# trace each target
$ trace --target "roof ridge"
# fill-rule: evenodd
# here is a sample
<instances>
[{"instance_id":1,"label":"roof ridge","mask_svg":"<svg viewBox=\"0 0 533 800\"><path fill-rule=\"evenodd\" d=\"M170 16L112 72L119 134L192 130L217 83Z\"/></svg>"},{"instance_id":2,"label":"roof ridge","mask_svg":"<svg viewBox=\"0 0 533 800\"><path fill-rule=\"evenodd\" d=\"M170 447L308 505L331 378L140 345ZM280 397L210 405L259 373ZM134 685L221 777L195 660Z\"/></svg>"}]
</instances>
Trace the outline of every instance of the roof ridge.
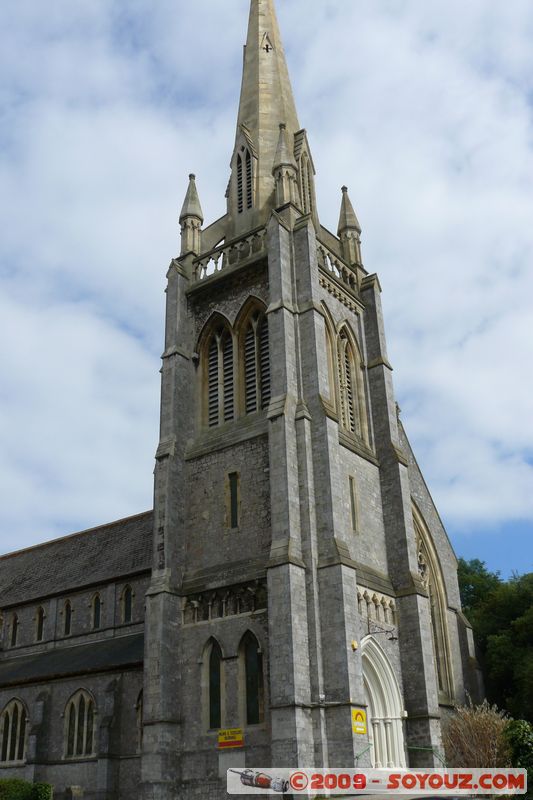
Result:
<instances>
[{"instance_id":1,"label":"roof ridge","mask_svg":"<svg viewBox=\"0 0 533 800\"><path fill-rule=\"evenodd\" d=\"M70 539L88 534L94 533L100 529L113 527L122 523L135 520L153 513L153 509L109 522L76 532L72 533L34 545L0 555L0 562L13 557L58 543Z\"/></svg>"}]
</instances>

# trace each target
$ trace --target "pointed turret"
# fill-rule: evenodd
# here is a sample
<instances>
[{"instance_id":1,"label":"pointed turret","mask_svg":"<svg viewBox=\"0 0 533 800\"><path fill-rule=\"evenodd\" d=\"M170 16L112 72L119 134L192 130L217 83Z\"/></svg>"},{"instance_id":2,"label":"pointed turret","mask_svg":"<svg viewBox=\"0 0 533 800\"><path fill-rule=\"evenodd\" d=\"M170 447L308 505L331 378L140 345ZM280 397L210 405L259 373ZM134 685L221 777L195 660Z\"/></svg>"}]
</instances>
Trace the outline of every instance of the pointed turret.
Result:
<instances>
[{"instance_id":1,"label":"pointed turret","mask_svg":"<svg viewBox=\"0 0 533 800\"><path fill-rule=\"evenodd\" d=\"M181 229L181 256L191 252L199 255L201 248L201 229L204 220L197 189L194 174L190 174L188 187L179 220Z\"/></svg>"},{"instance_id":2,"label":"pointed turret","mask_svg":"<svg viewBox=\"0 0 533 800\"><path fill-rule=\"evenodd\" d=\"M295 214L301 213L301 207L298 184L298 173L296 161L293 153L289 145L285 123L280 123L279 128L279 136L278 145L274 161L273 173L276 184L276 209L278 210L289 205L294 207L291 212L294 222Z\"/></svg>"},{"instance_id":3,"label":"pointed turret","mask_svg":"<svg viewBox=\"0 0 533 800\"><path fill-rule=\"evenodd\" d=\"M361 253L361 239L360 241L361 228L349 196L347 186L342 186L342 199L338 230L338 235L341 242L342 252L345 259L351 264L362 266Z\"/></svg>"},{"instance_id":4,"label":"pointed turret","mask_svg":"<svg viewBox=\"0 0 533 800\"><path fill-rule=\"evenodd\" d=\"M246 46L234 153L231 164L232 174L228 199L228 211L235 232L240 232L265 222L276 201L273 169L279 159L278 147L280 143L280 123L285 124L286 135L282 147L282 159L294 162L294 137L300 128L288 72L286 60L274 7L273 0L251 0L251 5Z\"/></svg>"}]
</instances>

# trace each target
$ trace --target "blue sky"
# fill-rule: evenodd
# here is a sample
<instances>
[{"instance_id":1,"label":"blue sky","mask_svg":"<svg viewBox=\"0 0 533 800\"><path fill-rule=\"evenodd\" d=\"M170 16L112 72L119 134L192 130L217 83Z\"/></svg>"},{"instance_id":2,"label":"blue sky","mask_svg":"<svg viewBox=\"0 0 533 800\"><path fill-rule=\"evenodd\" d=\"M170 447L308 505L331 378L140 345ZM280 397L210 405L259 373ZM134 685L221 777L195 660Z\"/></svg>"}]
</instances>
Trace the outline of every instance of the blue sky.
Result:
<instances>
[{"instance_id":1,"label":"blue sky","mask_svg":"<svg viewBox=\"0 0 533 800\"><path fill-rule=\"evenodd\" d=\"M249 0L198 0L194 4L141 0L57 0L51 5L28 0L5 0L0 7L0 189L2 200L0 255L0 551L7 551L143 510L151 506L153 456L156 448L166 268L179 247L178 215L190 172L195 171L206 220L222 215L234 130ZM278 0L278 10L301 122L308 130L317 171L318 202L322 223L335 231L342 184L347 184L363 228L364 264L381 279L391 362L404 425L458 553L480 558L503 573L533 571L533 312L533 7L528 0L426 0L327 0Z\"/></svg>"}]
</instances>

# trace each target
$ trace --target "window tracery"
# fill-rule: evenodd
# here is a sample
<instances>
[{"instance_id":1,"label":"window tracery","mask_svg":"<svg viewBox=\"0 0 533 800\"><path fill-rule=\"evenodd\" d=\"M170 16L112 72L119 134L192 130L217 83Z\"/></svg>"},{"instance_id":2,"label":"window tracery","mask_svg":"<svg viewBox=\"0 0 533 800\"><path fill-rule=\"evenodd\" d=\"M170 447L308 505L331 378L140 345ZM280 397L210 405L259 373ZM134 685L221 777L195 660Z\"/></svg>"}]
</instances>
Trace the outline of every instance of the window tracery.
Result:
<instances>
[{"instance_id":1,"label":"window tracery","mask_svg":"<svg viewBox=\"0 0 533 800\"><path fill-rule=\"evenodd\" d=\"M446 592L444 582L437 555L420 512L413 505L413 516L415 532L418 569L422 584L428 593L430 610L431 628L434 660L439 691L442 699L449 699L453 697L453 684L448 635L448 629L446 616L447 610Z\"/></svg>"},{"instance_id":2,"label":"window tracery","mask_svg":"<svg viewBox=\"0 0 533 800\"><path fill-rule=\"evenodd\" d=\"M95 706L93 698L85 690L81 689L69 700L65 712L66 730L65 757L72 758L94 755L94 730Z\"/></svg>"},{"instance_id":3,"label":"window tracery","mask_svg":"<svg viewBox=\"0 0 533 800\"><path fill-rule=\"evenodd\" d=\"M17 699L13 699L6 706L0 716L0 764L23 762L25 758L27 722L27 715L26 710L22 702Z\"/></svg>"},{"instance_id":4,"label":"window tracery","mask_svg":"<svg viewBox=\"0 0 533 800\"><path fill-rule=\"evenodd\" d=\"M201 390L203 394L203 422L209 428L220 426L242 416L258 412L267 408L271 397L271 385L268 320L262 305L253 299L246 302L233 327L218 312L201 338L199 349L202 366L201 373Z\"/></svg>"}]
</instances>

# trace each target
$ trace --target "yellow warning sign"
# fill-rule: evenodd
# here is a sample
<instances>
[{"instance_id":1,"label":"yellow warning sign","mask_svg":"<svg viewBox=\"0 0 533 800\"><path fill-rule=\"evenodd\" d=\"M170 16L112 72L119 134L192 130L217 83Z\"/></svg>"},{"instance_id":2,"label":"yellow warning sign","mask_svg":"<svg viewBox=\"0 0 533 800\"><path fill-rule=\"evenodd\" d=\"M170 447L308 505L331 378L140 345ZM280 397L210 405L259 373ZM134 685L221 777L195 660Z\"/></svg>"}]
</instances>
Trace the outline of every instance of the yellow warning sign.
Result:
<instances>
[{"instance_id":1,"label":"yellow warning sign","mask_svg":"<svg viewBox=\"0 0 533 800\"><path fill-rule=\"evenodd\" d=\"M238 748L244 746L244 740L243 729L239 728L232 729L222 729L218 731L218 748L221 749Z\"/></svg>"},{"instance_id":2,"label":"yellow warning sign","mask_svg":"<svg viewBox=\"0 0 533 800\"><path fill-rule=\"evenodd\" d=\"M353 733L361 735L365 735L367 732L367 723L366 712L361 709L352 709L352 727Z\"/></svg>"}]
</instances>

